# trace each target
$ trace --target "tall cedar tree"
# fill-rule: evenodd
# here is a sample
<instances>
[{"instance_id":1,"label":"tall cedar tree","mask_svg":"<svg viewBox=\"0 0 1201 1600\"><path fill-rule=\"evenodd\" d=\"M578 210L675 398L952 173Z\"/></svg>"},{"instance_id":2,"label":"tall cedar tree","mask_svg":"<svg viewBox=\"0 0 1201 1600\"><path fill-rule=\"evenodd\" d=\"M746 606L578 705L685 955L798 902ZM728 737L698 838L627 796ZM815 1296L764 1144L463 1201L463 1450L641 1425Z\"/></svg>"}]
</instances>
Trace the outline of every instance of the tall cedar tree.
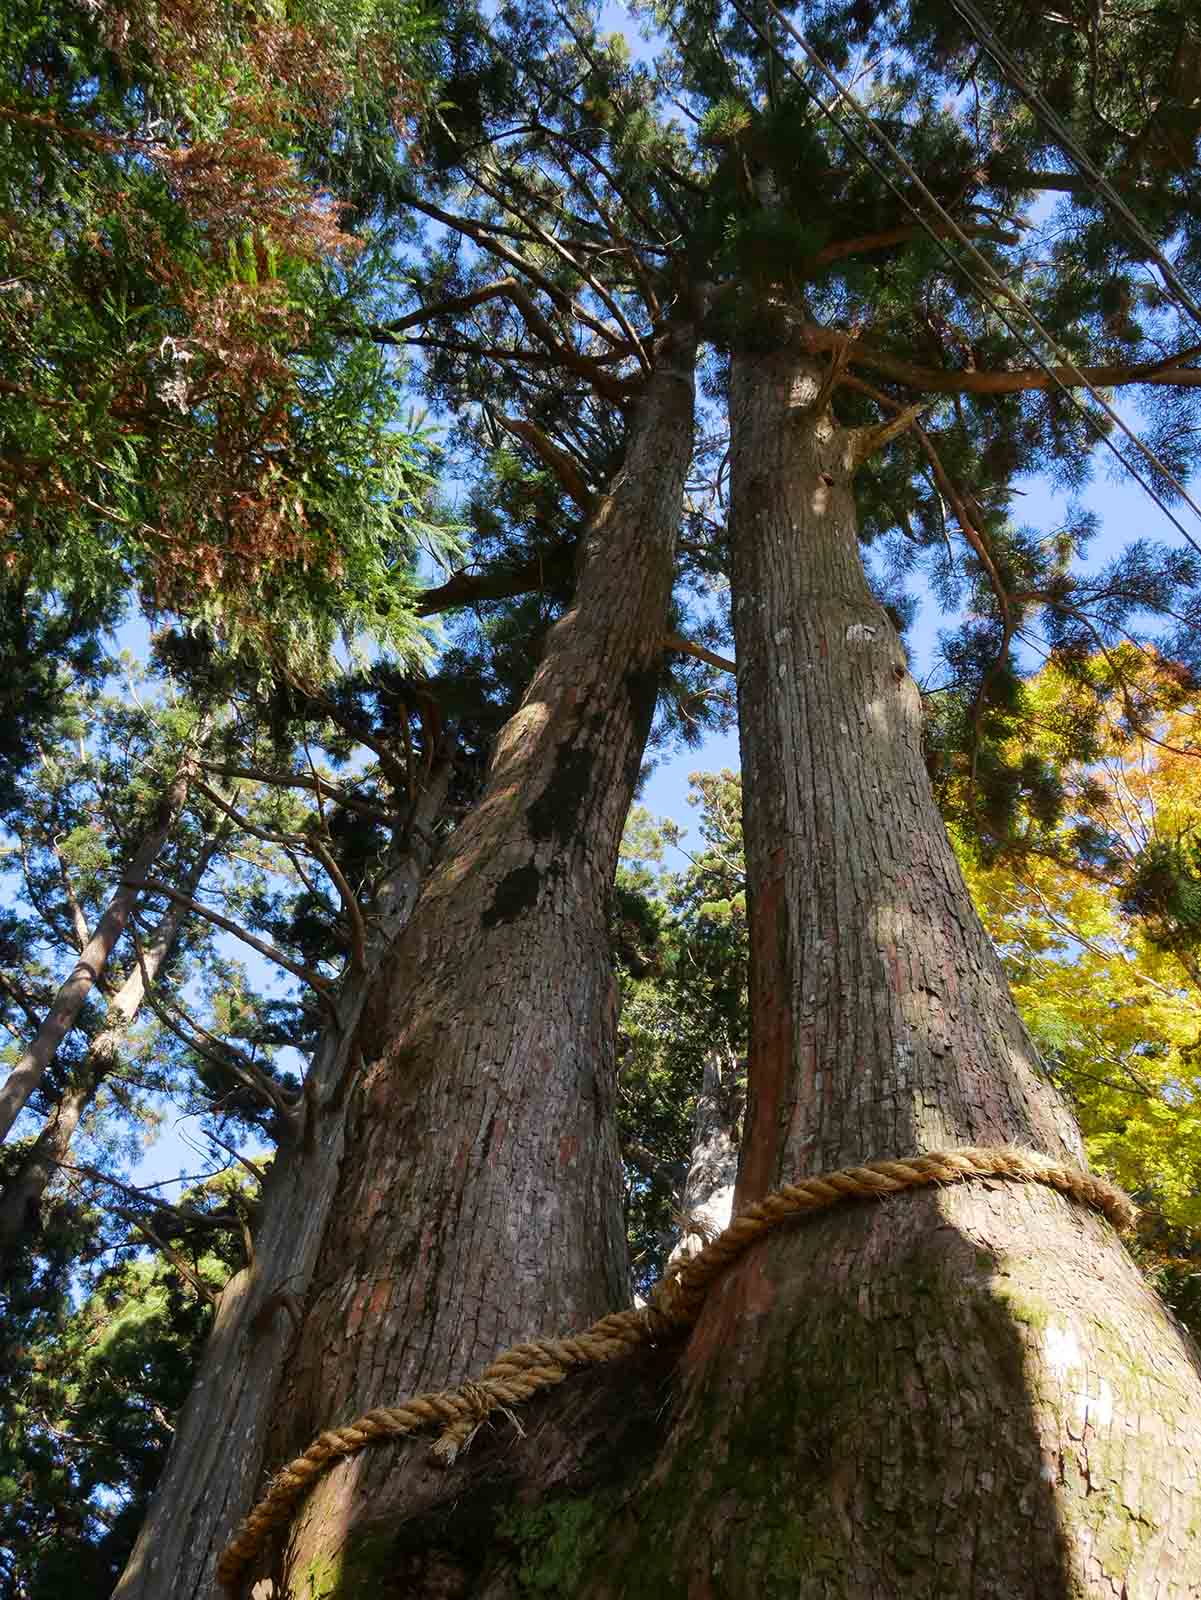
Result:
<instances>
[{"instance_id":1,"label":"tall cedar tree","mask_svg":"<svg viewBox=\"0 0 1201 1600\"><path fill-rule=\"evenodd\" d=\"M356 1039L368 1064L325 1127L346 1128L341 1177L327 1227L300 1263L296 1339L283 1380L266 1273L231 1301L123 1594L202 1593L220 1536L248 1499L262 1454L277 1462L319 1426L425 1385L464 1377L505 1342L618 1303L607 1017L593 939L664 638L672 537L691 439L681 405L697 332L729 356L731 578L744 758L751 962L750 1102L740 1198L807 1169L951 1144L1019 1142L1079 1161L1079 1137L1029 1045L960 877L931 797L919 699L888 615L864 578L858 539L892 530L911 565L949 543L948 507L965 547L937 577L970 592L975 621L948 651L976 692L945 761L967 763L969 803L981 829L1003 829L1005 789L1039 786L1053 803L1053 772L1005 768L990 719L1021 708L1012 651L1019 629L1039 624L1065 661L1132 629L1138 609L1184 618L1172 647L1189 671L1193 561L1141 545L1093 581L1072 570L1087 527L1050 542L1008 525L1013 475L1054 458L1080 479L1095 441L1089 427L813 100L818 77L789 62L778 19L688 6L658 14L671 40L661 82L700 123L695 150L655 126L644 84L574 16L561 29L534 8L500 14L501 53L479 42L428 130L429 184L398 175L389 196L439 224L435 269L469 239L474 278L441 284L371 332L515 372L524 397L564 371L630 416L624 468L599 500L584 458L529 415L499 418L588 510L578 588L496 753L482 804L455 836L394 950ZM661 1354L542 1408L538 1443L483 1447L438 1483L392 1446L332 1470L296 1518L273 1578L282 1593L353 1593L397 1569L416 1591L634 1593L637 1589L935 1594L1187 1593L1197 1578L1197 1444L1201 1389L1195 1360L1106 1227L1043 1191L968 1188L844 1214L764 1246L716 1290L679 1369L678 1405L663 1407ZM1154 386L1159 455L1188 470L1192 342L1169 295L1136 293L1146 247L1110 226L1089 184L1077 184L973 37L918 11L804 17L838 68L856 40L879 49L872 104L929 187L1055 331L1062 382ZM1036 13L1005 24L1008 42L1190 274L1196 217L1179 139L1196 145L1180 70L1191 41L1185 21L1166 10L1154 28L1065 29ZM1040 188L1067 195L1060 244L1023 225ZM447 167L475 206L456 213L430 195ZM658 211L624 180L656 167ZM620 696L641 681L639 717Z\"/></svg>"},{"instance_id":2,"label":"tall cedar tree","mask_svg":"<svg viewBox=\"0 0 1201 1600\"><path fill-rule=\"evenodd\" d=\"M526 336L519 365L566 365L580 381L555 420L600 443L595 461L576 471L528 413L537 385L515 385L516 417L493 406L484 424L520 438L576 511L552 563L537 546L477 577L459 574L424 599L427 612L510 594L551 576L561 612L514 714L496 737L481 800L455 830L404 931L379 945L375 960L338 1000L338 1016L306 1084L306 1131L271 1176L251 1270L230 1286L161 1490L120 1593L206 1592L216 1555L253 1496L264 1464L300 1448L311 1431L397 1391L465 1376L508 1340L535 1334L548 1316L568 1327L624 1299L627 1289L613 1104L615 997L606 920L620 832L639 770L660 683L684 482L693 451L694 308L684 302L642 345L638 367L614 382L607 365L636 349L604 301L613 292L591 267L601 245L589 242L583 266L503 243L507 225L464 218L461 232L503 252L500 283L449 285L435 256L419 308L363 330L372 343L433 342L448 316L495 303ZM357 161L387 201L442 223L439 113L428 125L427 175L399 174L368 144L350 141L341 178L353 196ZM327 1543L329 1526L370 1510L378 1492L349 1475L332 1480L310 1508L315 1548ZM550 114L578 114L563 87L544 91ZM616 419L590 417L595 397L619 408ZM473 24L465 42L478 52L490 47ZM288 1561L302 1570L313 1552L297 1548ZM366 188L359 204L370 224L373 206ZM498 1272L508 1287L502 1298L489 1287Z\"/></svg>"}]
</instances>

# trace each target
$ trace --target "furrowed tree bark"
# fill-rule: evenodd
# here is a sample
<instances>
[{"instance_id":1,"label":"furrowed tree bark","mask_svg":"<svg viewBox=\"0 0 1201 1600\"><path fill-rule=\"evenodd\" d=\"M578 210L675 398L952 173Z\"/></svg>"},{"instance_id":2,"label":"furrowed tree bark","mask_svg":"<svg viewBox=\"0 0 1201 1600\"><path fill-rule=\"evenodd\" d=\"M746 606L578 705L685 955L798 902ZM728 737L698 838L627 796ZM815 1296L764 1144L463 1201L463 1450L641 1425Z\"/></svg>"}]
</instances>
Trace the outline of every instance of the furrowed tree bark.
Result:
<instances>
[{"instance_id":1,"label":"furrowed tree bark","mask_svg":"<svg viewBox=\"0 0 1201 1600\"><path fill-rule=\"evenodd\" d=\"M847 1205L768 1235L716 1282L668 1382L650 1354L578 1375L522 1409L523 1440L484 1439L376 1557L375 1582L420 1551L425 1592L494 1600L643 1600L1194 1600L1201 1591L1201 1370L1198 1355L1103 1220L1042 1187L990 1181ZM896 634L863 578L851 483L861 439L812 409L822 371L780 350L736 354L730 382L732 543L751 947L749 1098L735 1210L792 1177L871 1159L966 1144L1016 1144L1082 1163L1078 1131L1041 1068L970 901L931 795L921 753L921 705ZM369 1577L326 1591L341 1600L372 1593Z\"/></svg>"},{"instance_id":2,"label":"furrowed tree bark","mask_svg":"<svg viewBox=\"0 0 1201 1600\"><path fill-rule=\"evenodd\" d=\"M1005 1600L1179 1600L1201 1593L1201 1384L1196 1351L1144 1282L1109 1225L1045 1188L976 1183L841 1209L763 1242L714 1289L686 1350L681 1413L629 1516L605 1539L605 1576L581 1593L737 1596ZM748 1110L737 1205L799 1174L957 1144L1017 1144L1081 1163L1079 1134L1042 1071L964 886L930 792L922 759L920 702L897 637L862 575L851 483L861 439L814 410L821 370L781 350L735 355L731 380L732 549L748 872L752 1014Z\"/></svg>"},{"instance_id":3,"label":"furrowed tree bark","mask_svg":"<svg viewBox=\"0 0 1201 1600\"><path fill-rule=\"evenodd\" d=\"M682 328L665 340L633 419L626 462L584 531L575 603L553 629L522 706L500 734L481 802L451 838L383 969L356 1031L367 1065L349 1089L342 1145L325 1158L341 1164L324 1238L299 1286L304 1321L279 1385L259 1386L258 1416L275 1424L266 1448L266 1467L277 1467L322 1428L413 1392L466 1379L504 1346L550 1328L569 1330L624 1302L627 1290L613 1103L616 998L606 926L619 840L654 711L684 481L692 450L694 334ZM329 1593L346 1545L362 1524L399 1515L412 1491L402 1451L384 1449L341 1464L328 1474L300 1509L260 1595ZM202 1517L163 1494L158 1526L170 1549L145 1536L117 1594L142 1597L209 1595L215 1558L252 1498L262 1445L250 1474L217 1466L226 1442L211 1419L202 1445L219 1481L208 1492L222 1514Z\"/></svg>"},{"instance_id":4,"label":"furrowed tree bark","mask_svg":"<svg viewBox=\"0 0 1201 1600\"><path fill-rule=\"evenodd\" d=\"M819 1600L1190 1600L1201 1591L1201 1384L1196 1353L1103 1221L1044 1188L996 1181L847 1205L769 1235L718 1281L685 1348L669 1343L576 1375L520 1408L520 1434L497 1422L445 1473L429 1470L424 1442L369 1450L366 1476L390 1474L374 1457L401 1457L410 1471L408 1495L330 1565L311 1564L284 1592L350 1600L390 1593L496 1600L542 1595L558 1600L729 1600L777 1595ZM859 561L850 478L858 440L811 410L821 372L785 354L740 354L732 374L735 616L740 679L754 1010L740 1204L790 1177L847 1163L964 1143L1015 1143L1081 1162L1079 1135L1023 1032L996 957L976 918L930 794L921 751L919 698L886 615L871 595Z\"/></svg>"},{"instance_id":5,"label":"furrowed tree bark","mask_svg":"<svg viewBox=\"0 0 1201 1600\"><path fill-rule=\"evenodd\" d=\"M692 454L694 334L683 328L664 341L631 425L626 462L582 535L580 573L571 610L556 624L520 709L500 734L481 802L456 833L427 885L374 1004L370 1065L355 1093L339 1195L283 1397L272 1457L285 1460L323 1427L416 1391L461 1382L508 1345L546 1330L575 1328L624 1303L628 1288L614 1107L616 997L607 916L620 839L653 716L685 478ZM323 1479L294 1522L279 1577L279 1593L306 1596L358 1525L404 1508L408 1474L386 1449L341 1464Z\"/></svg>"},{"instance_id":6,"label":"furrowed tree bark","mask_svg":"<svg viewBox=\"0 0 1201 1600\"><path fill-rule=\"evenodd\" d=\"M110 1001L105 1025L92 1042L82 1063L34 1142L21 1166L0 1194L0 1276L6 1256L21 1237L38 1233L42 1198L60 1163L64 1161L79 1123L104 1080L118 1065L122 1043L144 1000L147 977L152 983L173 949L188 913L172 902L146 942L142 963L136 963ZM220 845L214 838L204 845L181 887L189 897L194 895Z\"/></svg>"},{"instance_id":7,"label":"furrowed tree bark","mask_svg":"<svg viewBox=\"0 0 1201 1600\"><path fill-rule=\"evenodd\" d=\"M359 1027L368 996L412 912L432 860L432 832L444 805L452 764L446 755L438 760L417 803L407 845L398 846L380 885L368 930L366 971L349 979L337 997L337 1018L326 1030L309 1066L302 1122L277 1152L264 1182L252 1259L223 1289L193 1387L176 1426L168 1459L128 1563L114 1591L114 1600L179 1595L212 1596L215 1557L255 1492L272 1415L272 1404L295 1333L292 1307L303 1301L336 1189L344 1138L348 1085L363 1063Z\"/></svg>"},{"instance_id":8,"label":"furrowed tree bark","mask_svg":"<svg viewBox=\"0 0 1201 1600\"><path fill-rule=\"evenodd\" d=\"M36 1034L0 1088L0 1141L6 1138L15 1121L44 1076L61 1042L71 1032L92 990L99 981L132 913L139 891L124 884L115 893ZM139 882L148 873L165 844L175 820L187 796L193 757L190 753L182 760L175 776L162 798L123 877Z\"/></svg>"}]
</instances>

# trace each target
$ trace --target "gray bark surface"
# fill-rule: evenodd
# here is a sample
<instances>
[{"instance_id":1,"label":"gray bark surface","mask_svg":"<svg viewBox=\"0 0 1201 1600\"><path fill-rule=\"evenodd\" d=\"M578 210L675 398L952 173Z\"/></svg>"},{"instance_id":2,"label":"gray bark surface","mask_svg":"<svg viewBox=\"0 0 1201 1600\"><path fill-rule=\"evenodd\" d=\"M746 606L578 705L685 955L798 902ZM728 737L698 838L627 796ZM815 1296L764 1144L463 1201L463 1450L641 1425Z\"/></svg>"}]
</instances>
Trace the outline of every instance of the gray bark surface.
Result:
<instances>
[{"instance_id":1,"label":"gray bark surface","mask_svg":"<svg viewBox=\"0 0 1201 1600\"><path fill-rule=\"evenodd\" d=\"M693 1111L690 1159L681 1194L680 1213L682 1219L680 1235L668 1258L668 1269L691 1258L726 1228L731 1220L739 1161L745 1066L729 1047L714 1047L704 1061L701 1088Z\"/></svg>"},{"instance_id":2,"label":"gray bark surface","mask_svg":"<svg viewBox=\"0 0 1201 1600\"><path fill-rule=\"evenodd\" d=\"M566 1331L624 1302L626 1276L613 1117L616 1001L606 923L618 845L654 710L685 474L691 457L694 341L688 330L663 347L633 422L627 461L585 530L575 602L554 628L522 705L500 735L481 802L452 836L409 921L342 1025L363 1055L338 1115L316 1119L313 1149L282 1162L252 1270L225 1290L198 1387L185 1412L164 1482L117 1594L124 1600L210 1596L215 1559L252 1500L260 1475L305 1446L317 1430L414 1391L464 1379L507 1344L552 1326ZM319 1485L294 1522L283 1563L255 1592L309 1594L351 1530L413 1493L397 1471L400 1453L382 1450L337 1467ZM284 1283L303 1321L295 1340L282 1312L261 1328L268 1287Z\"/></svg>"}]
</instances>

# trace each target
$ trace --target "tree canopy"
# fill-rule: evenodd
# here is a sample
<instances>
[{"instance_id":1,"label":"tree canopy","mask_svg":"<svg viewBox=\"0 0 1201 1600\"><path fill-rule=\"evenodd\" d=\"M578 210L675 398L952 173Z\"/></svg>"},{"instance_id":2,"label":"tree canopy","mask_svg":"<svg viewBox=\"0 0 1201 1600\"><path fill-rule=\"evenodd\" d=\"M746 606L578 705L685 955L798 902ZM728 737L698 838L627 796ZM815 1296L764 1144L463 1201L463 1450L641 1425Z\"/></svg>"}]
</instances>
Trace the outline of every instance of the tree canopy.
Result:
<instances>
[{"instance_id":1,"label":"tree canopy","mask_svg":"<svg viewBox=\"0 0 1201 1600\"><path fill-rule=\"evenodd\" d=\"M221 1283L246 1258L263 1171L296 1144L308 1066L396 891L471 816L499 730L524 696L552 625L575 604L583 531L626 465L638 399L682 320L699 329L701 398L655 705L654 747L669 752L733 721L728 390L731 358L790 339L822 373L822 396L873 453L854 490L871 582L901 631L937 616L940 640L920 645L927 765L969 884L1050 1073L1071 1098L1093 1161L1144 1205L1144 1263L1195 1326L1201 1299L1196 992L1201 971L1201 853L1196 739L1201 523L1187 489L1198 465L1201 262L1195 24L1179 3L1097 8L817 5L666 0L636 7L643 43L633 49L594 5L349 0L247 8L216 1L11 4L0 22L0 655L0 884L0 1061L21 1060L113 902L129 890L122 935L50 1056L0 1162L7 1407L0 1428L7 1536L0 1594L105 1593L130 1546ZM680 824L634 814L609 927L623 992L619 1110L634 1288L658 1274L675 1241L704 1065L720 1052L734 1125L747 1037L745 868L736 773L696 778L701 844L679 868ZM206 1147L205 1178L167 1202L133 1180L152 1130L177 1113L195 1117ZM1145 522L1120 546L1083 498L1117 451L1149 489ZM1062 527L1023 523L1022 488L1040 475L1071 502ZM164 794L178 790L156 850L129 881ZM119 655L112 631L136 616L139 661Z\"/></svg>"}]
</instances>

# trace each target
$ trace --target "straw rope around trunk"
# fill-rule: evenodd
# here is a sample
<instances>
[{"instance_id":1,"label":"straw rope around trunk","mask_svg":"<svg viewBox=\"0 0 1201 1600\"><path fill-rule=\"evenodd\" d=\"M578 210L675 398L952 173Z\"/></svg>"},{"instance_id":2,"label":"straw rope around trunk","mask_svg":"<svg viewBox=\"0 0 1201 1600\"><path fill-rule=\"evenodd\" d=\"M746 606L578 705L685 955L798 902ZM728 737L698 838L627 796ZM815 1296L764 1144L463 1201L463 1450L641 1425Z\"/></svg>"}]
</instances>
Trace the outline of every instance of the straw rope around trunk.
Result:
<instances>
[{"instance_id":1,"label":"straw rope around trunk","mask_svg":"<svg viewBox=\"0 0 1201 1600\"><path fill-rule=\"evenodd\" d=\"M217 1564L218 1581L235 1594L242 1574L272 1531L290 1520L294 1506L331 1464L374 1443L438 1425L442 1430L432 1452L449 1466L492 1410L515 1405L562 1381L573 1368L620 1358L640 1345L686 1329L696 1321L710 1284L754 1242L790 1218L825 1210L846 1199L882 1198L909 1189L981 1179L1002 1179L1043 1184L1105 1215L1119 1231L1133 1226L1137 1213L1128 1197L1117 1186L1024 1149L963 1147L901 1160L881 1160L801 1179L774 1192L742 1211L721 1234L652 1288L647 1305L607 1315L577 1336L525 1342L505 1351L477 1378L455 1389L417 1394L398 1406L373 1409L346 1426L327 1430L272 1478L262 1498L242 1523Z\"/></svg>"}]
</instances>

